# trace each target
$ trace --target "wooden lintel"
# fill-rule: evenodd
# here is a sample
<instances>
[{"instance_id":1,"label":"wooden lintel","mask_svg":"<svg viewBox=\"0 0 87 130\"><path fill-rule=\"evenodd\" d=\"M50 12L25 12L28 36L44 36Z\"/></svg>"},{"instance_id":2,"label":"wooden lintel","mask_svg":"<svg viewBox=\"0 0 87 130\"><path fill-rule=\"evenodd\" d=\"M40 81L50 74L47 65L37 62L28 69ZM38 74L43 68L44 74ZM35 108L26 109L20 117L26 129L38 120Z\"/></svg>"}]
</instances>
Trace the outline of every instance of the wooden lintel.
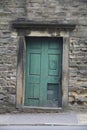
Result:
<instances>
[{"instance_id":1,"label":"wooden lintel","mask_svg":"<svg viewBox=\"0 0 87 130\"><path fill-rule=\"evenodd\" d=\"M26 29L39 28L44 28L42 29L49 28L53 28L64 29L68 29L73 30L74 29L76 25L75 24L71 24L67 23L66 24L64 23L60 23L55 21L51 22L39 22L31 21L27 21L23 20L25 21L19 20L21 21L13 21L12 23L12 27L16 29Z\"/></svg>"}]
</instances>

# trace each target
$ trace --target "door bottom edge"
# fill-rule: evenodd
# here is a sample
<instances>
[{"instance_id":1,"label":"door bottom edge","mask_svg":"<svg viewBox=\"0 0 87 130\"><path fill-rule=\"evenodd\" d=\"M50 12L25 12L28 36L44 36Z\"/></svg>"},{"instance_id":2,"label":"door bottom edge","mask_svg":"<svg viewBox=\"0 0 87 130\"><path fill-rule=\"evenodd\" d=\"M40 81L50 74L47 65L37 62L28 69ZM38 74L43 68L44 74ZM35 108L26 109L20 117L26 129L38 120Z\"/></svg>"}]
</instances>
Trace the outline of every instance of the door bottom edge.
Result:
<instances>
[{"instance_id":1,"label":"door bottom edge","mask_svg":"<svg viewBox=\"0 0 87 130\"><path fill-rule=\"evenodd\" d=\"M36 109L49 110L62 110L62 107L42 107L30 106L22 106L22 109Z\"/></svg>"},{"instance_id":2,"label":"door bottom edge","mask_svg":"<svg viewBox=\"0 0 87 130\"><path fill-rule=\"evenodd\" d=\"M22 111L22 112L27 113L58 113L63 112L63 108L58 107L58 108L44 107L33 107L27 106L23 106L21 107Z\"/></svg>"}]
</instances>

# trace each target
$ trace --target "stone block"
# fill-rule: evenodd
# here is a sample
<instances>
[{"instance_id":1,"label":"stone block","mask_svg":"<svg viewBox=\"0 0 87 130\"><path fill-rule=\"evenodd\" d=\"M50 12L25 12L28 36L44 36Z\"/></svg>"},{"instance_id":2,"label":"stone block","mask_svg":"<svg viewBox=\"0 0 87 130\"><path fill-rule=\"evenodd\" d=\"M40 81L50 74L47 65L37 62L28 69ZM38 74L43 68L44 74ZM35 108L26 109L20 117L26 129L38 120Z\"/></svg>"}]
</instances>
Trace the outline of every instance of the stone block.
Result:
<instances>
[{"instance_id":1,"label":"stone block","mask_svg":"<svg viewBox=\"0 0 87 130\"><path fill-rule=\"evenodd\" d=\"M75 102L75 97L73 96L69 96L69 102Z\"/></svg>"},{"instance_id":2,"label":"stone block","mask_svg":"<svg viewBox=\"0 0 87 130\"><path fill-rule=\"evenodd\" d=\"M0 94L0 100L4 100L6 97L6 95L4 94Z\"/></svg>"},{"instance_id":3,"label":"stone block","mask_svg":"<svg viewBox=\"0 0 87 130\"><path fill-rule=\"evenodd\" d=\"M15 96L16 95L10 94L8 96L8 102L12 104L15 104L16 101Z\"/></svg>"},{"instance_id":4,"label":"stone block","mask_svg":"<svg viewBox=\"0 0 87 130\"><path fill-rule=\"evenodd\" d=\"M30 3L43 3L45 1L43 0L30 0Z\"/></svg>"}]
</instances>

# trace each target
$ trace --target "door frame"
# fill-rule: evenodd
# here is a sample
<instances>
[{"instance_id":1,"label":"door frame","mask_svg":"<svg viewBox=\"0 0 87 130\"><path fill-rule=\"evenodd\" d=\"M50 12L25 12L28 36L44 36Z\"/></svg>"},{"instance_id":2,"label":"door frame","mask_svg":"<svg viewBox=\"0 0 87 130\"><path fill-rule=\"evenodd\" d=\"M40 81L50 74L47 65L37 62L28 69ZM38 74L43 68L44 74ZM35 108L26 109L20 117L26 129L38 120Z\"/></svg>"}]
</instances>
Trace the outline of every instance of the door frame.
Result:
<instances>
[{"instance_id":1,"label":"door frame","mask_svg":"<svg viewBox=\"0 0 87 130\"><path fill-rule=\"evenodd\" d=\"M18 37L18 47L17 64L17 78L16 82L17 80L16 89L16 107L19 108L24 108L27 106L24 106L25 90L25 69L26 59L25 61L26 53L26 43L25 38L26 36L33 37L61 37L63 38L63 42L62 45L63 43L62 58L62 108L64 108L68 107L68 83L69 79L68 74L68 67L69 67L68 63L69 59L68 55L69 51L69 46L70 40L69 35L71 30L75 28L75 25L66 25L68 26L64 25L63 26L58 25L58 27L56 24L56 27L51 25L49 27L47 26L46 25L44 29L42 26L42 25L38 27L35 23L33 26L34 27L31 27L31 23L29 26L29 22L27 26L22 26L22 24L13 23L13 27L17 29ZM28 106L28 108L32 108L30 107ZM38 107L36 108L41 108L39 107ZM42 109L44 109L43 107ZM50 28L51 27L53 28Z\"/></svg>"},{"instance_id":2,"label":"door frame","mask_svg":"<svg viewBox=\"0 0 87 130\"><path fill-rule=\"evenodd\" d=\"M17 43L19 43L18 47L19 45L18 50L18 58L19 56L17 63L18 63L17 66L17 81L16 96L16 106L17 108L24 107L25 90L25 68L26 60L25 62L26 52L26 45L25 38L24 36L20 36L19 38L19 42ZM63 43L62 43L63 45L63 49L62 53L63 51L62 58L62 84L61 82L62 86L62 108L63 108L67 107L68 103L68 48L69 40L68 38L64 38L63 36Z\"/></svg>"}]
</instances>

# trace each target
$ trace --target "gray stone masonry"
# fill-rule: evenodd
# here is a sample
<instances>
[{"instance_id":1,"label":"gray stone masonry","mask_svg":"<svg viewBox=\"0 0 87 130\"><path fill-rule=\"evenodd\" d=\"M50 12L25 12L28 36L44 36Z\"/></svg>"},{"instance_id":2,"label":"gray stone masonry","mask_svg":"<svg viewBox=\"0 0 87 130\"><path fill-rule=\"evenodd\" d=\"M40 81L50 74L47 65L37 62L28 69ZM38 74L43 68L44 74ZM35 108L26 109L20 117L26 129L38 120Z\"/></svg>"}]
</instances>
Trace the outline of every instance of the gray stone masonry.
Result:
<instances>
[{"instance_id":1,"label":"gray stone masonry","mask_svg":"<svg viewBox=\"0 0 87 130\"><path fill-rule=\"evenodd\" d=\"M18 38L16 30L11 28L11 21L18 19L24 19L36 21L57 21L61 23L71 23L76 24L76 28L70 34L69 55L69 87L69 106L72 108L86 109L87 107L87 0L4 0L0 0L0 110L2 109L9 110L15 108L15 103L16 89L16 74L17 58Z\"/></svg>"}]
</instances>

